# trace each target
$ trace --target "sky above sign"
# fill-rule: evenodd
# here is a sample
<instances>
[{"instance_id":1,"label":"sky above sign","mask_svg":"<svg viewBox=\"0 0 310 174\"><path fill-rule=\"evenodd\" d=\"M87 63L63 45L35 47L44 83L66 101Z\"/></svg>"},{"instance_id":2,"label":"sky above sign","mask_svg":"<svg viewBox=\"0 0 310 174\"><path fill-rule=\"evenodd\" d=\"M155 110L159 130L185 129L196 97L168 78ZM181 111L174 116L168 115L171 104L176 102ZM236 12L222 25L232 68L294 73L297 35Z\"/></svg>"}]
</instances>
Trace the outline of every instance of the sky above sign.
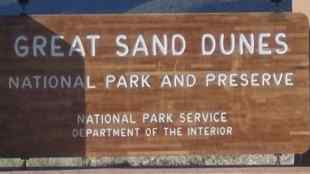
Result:
<instances>
[{"instance_id":1,"label":"sky above sign","mask_svg":"<svg viewBox=\"0 0 310 174\"><path fill-rule=\"evenodd\" d=\"M84 0L31 0L26 10L30 14L55 14L60 13L64 14L81 13L121 13L130 12L134 13L145 12L241 12L268 11L291 11L292 0L283 0L280 4L276 5L269 0L193 0L119 0L94 0L90 1ZM0 15L15 15L20 13L21 9L16 0L0 0Z\"/></svg>"}]
</instances>

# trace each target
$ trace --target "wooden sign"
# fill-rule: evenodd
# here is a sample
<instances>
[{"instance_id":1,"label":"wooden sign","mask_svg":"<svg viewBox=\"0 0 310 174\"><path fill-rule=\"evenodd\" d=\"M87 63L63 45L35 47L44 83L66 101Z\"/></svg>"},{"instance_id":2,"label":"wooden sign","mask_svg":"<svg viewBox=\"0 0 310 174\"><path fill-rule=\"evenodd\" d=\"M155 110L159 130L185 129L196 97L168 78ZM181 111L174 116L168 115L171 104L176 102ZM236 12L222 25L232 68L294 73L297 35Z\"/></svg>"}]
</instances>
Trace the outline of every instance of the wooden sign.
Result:
<instances>
[{"instance_id":1,"label":"wooden sign","mask_svg":"<svg viewBox=\"0 0 310 174\"><path fill-rule=\"evenodd\" d=\"M12 157L19 156L39 157L46 156L92 156L115 155L205 154L278 153L302 153L309 147L309 94L308 27L307 18L300 14L241 14L170 14L62 16L0 17L1 56L0 61L0 156Z\"/></svg>"}]
</instances>

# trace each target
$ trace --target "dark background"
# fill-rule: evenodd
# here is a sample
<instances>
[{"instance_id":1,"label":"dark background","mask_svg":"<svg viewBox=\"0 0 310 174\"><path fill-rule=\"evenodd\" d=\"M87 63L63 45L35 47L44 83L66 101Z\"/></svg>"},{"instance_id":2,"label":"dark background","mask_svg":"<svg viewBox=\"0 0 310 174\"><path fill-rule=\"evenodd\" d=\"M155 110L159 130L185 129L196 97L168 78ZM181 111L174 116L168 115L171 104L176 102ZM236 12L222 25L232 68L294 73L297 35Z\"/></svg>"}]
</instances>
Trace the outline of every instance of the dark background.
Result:
<instances>
[{"instance_id":1,"label":"dark background","mask_svg":"<svg viewBox=\"0 0 310 174\"><path fill-rule=\"evenodd\" d=\"M277 5L270 2L272 0L29 0L30 2L26 9L29 14L63 14L86 13L124 13L128 12L132 13L155 12L241 12L274 11L291 11L292 5L292 0L282 0L282 2ZM0 0L0 15L16 15L21 13L21 9L16 0Z\"/></svg>"}]
</instances>

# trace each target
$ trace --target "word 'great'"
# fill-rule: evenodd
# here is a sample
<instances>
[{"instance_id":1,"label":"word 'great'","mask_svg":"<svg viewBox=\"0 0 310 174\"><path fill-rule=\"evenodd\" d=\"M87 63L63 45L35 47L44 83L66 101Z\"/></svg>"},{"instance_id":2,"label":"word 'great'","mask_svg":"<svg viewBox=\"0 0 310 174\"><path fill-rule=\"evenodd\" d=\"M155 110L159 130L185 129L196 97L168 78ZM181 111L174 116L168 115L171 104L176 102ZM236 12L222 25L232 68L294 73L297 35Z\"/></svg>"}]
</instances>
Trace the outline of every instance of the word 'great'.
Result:
<instances>
[{"instance_id":1,"label":"word 'great'","mask_svg":"<svg viewBox=\"0 0 310 174\"><path fill-rule=\"evenodd\" d=\"M235 33L227 34L221 33L216 35L209 33L203 33L197 42L200 43L200 56L210 56L219 53L224 56L236 54L242 55L247 54L252 55L256 54L261 55L271 55L273 54L282 55L287 53L289 49L285 33ZM83 36L75 35L71 41L71 42L64 41L70 39L60 35L45 36L41 35L36 35L32 37L21 35L17 37L14 42L14 51L16 56L21 57L67 57L80 56L84 57L89 56L94 58L97 54L97 49L99 44L101 46L106 43L104 41L105 36L94 34ZM119 57L152 56L180 56L184 54L188 48L187 40L184 35L178 33L174 34L154 34L150 36L139 34L133 37L122 34L115 36L113 44L115 55Z\"/></svg>"}]
</instances>

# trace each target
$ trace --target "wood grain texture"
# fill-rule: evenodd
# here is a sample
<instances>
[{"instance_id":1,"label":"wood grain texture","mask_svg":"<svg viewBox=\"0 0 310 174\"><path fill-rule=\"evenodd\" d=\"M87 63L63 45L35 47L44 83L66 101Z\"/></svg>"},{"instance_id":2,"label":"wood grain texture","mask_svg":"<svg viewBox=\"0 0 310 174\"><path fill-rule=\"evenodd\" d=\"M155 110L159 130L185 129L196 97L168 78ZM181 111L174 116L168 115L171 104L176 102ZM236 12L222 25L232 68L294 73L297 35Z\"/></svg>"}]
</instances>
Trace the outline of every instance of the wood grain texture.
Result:
<instances>
[{"instance_id":1,"label":"wood grain texture","mask_svg":"<svg viewBox=\"0 0 310 174\"><path fill-rule=\"evenodd\" d=\"M0 109L0 156L36 156L88 156L121 155L206 154L299 153L304 152L309 146L309 92L308 25L306 17L299 14L271 14L243 13L241 14L201 14L105 15L0 17L0 26L7 26L0 29L0 53L0 86L1 92ZM214 55L206 57L200 54L200 36L208 32L215 35L235 33L258 34L263 32L278 33L286 33L290 51L285 55L259 56L256 50L254 54L222 56L217 48ZM295 85L291 87L205 87L202 80L193 88L180 88L168 89L159 87L161 76L167 74L193 73L200 79L203 79L207 72L217 72L236 73L241 72L272 73L291 72L295 73ZM145 56L140 54L135 57L129 56L122 58L116 56L115 37L121 33L127 35L131 47L137 34L143 34L146 38L156 34L167 34L180 33L186 37L187 45L185 54L179 57L167 56ZM49 38L54 35L62 35L66 38L60 44L67 52L75 35L80 35L88 53L85 57L79 56L54 58L50 56L19 58L14 53L14 40L21 34L28 36L42 35ZM12 76L35 76L33 75L58 76L64 75L79 76L89 75L98 88L94 89L84 89L80 88L68 89L8 89L8 78ZM134 137L86 137L73 138L72 129L101 129L106 128L139 127L143 131L148 127L154 127L161 130L157 136L149 137L141 135ZM131 89L118 88L108 89L104 88L104 74L117 74L146 73L152 75L152 88ZM77 124L77 115L85 113L132 113L136 125L123 125ZM179 127L186 128L196 126L231 126L233 130L232 136L164 136L163 127ZM182 112L214 112L221 111L228 113L228 123L194 123L182 124L177 116ZM159 112L173 113L176 121L172 123L156 124L142 124L142 113L157 113ZM95 33L104 37L97 45L97 53L94 58L89 55L90 46L84 37L90 33ZM270 41L271 47L275 47L275 43Z\"/></svg>"}]
</instances>

